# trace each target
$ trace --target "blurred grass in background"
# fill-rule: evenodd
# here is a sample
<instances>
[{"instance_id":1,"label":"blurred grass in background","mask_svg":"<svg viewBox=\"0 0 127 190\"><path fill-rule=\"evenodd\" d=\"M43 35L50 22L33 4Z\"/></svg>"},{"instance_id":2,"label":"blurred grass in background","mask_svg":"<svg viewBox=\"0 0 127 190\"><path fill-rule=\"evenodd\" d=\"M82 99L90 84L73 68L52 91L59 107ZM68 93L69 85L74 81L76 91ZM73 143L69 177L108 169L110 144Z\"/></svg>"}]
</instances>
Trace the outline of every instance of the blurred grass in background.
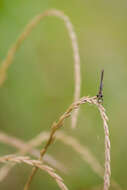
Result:
<instances>
[{"instance_id":1,"label":"blurred grass in background","mask_svg":"<svg viewBox=\"0 0 127 190\"><path fill-rule=\"evenodd\" d=\"M110 120L111 156L112 177L120 184L123 189L127 188L126 174L127 168L126 164L127 156L126 146L127 124L126 110L127 102L127 90L126 86L127 80L127 13L127 2L124 0L120 1L80 0L66 0L62 1L54 0L26 0L19 1L15 0L0 0L0 61L2 61L6 55L9 48L13 44L28 22L36 15L50 8L54 8L62 10L65 14L69 16L74 26L78 38L81 61L82 85L82 96L87 95L93 96L97 94L100 76L100 71L103 67L105 71L104 82L104 103ZM74 82L73 61L71 45L66 29L62 21L54 17L46 18L35 28L17 53L13 63L8 72L8 77L2 88L0 88L0 129L9 134L23 139L28 140L35 136L41 131L50 130L51 123L58 118L73 101ZM69 171L67 175L61 174L70 190L80 190L91 189L96 186L102 185L103 181L91 170L87 163L83 162L78 155L69 148L56 141L54 146L50 148L49 153L62 162ZM70 128L70 121L67 121L64 126L64 130L68 133L76 137L82 144L87 145L103 166L104 162L104 137L102 124L97 110L91 106L86 105L81 107L79 116L77 129L73 131ZM0 185L0 189L22 189L29 174L32 168L21 165L16 167ZM58 190L57 186L48 175L39 171L32 184L30 189L51 189ZM11 147L0 144L0 155L8 154L16 151Z\"/></svg>"}]
</instances>

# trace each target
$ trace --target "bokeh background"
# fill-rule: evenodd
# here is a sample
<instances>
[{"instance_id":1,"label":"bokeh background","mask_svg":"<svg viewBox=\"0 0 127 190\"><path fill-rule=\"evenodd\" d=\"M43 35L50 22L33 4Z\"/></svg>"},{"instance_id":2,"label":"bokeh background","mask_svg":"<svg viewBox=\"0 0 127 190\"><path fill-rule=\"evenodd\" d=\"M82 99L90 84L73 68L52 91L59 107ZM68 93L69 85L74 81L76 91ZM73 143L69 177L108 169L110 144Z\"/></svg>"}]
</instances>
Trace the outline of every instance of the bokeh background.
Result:
<instances>
[{"instance_id":1,"label":"bokeh background","mask_svg":"<svg viewBox=\"0 0 127 190\"><path fill-rule=\"evenodd\" d=\"M104 68L105 72L104 81L104 105L110 120L109 121L111 144L111 159L112 177L120 184L123 189L127 189L127 148L127 118L126 114L127 98L127 0L120 1L82 0L66 0L62 1L56 0L24 0L20 1L14 0L0 0L0 61L4 60L8 50L23 30L26 24L36 15L50 8L55 8L64 11L70 18L73 24L78 38L81 61L81 71L82 77L81 96L88 95L93 96L97 94L99 83L101 69ZM73 61L71 45L66 29L62 21L54 17L46 18L35 28L17 53L13 65L9 68L7 80L0 89L0 130L22 139L26 141L31 139L42 131L49 131L51 125L65 110L73 102L74 80ZM63 178L70 190L89 190L103 185L103 180L94 173L88 164L83 161L72 149L56 141L54 146L50 147L48 152L56 159L60 161L68 170L67 174L57 171ZM77 138L82 145L87 145L91 151L96 157L102 166L104 165L104 134L102 124L97 109L92 106L85 105L81 107L78 120L77 129L73 130L70 127L70 118L65 124L63 129L68 134ZM23 189L24 185L31 170L31 168L25 165L21 165L14 168L0 185L0 189L7 190ZM37 189L50 189L57 190L59 189L55 183L48 175L43 172L38 172L31 186L30 190ZM16 149L0 143L0 155L15 153Z\"/></svg>"}]
</instances>

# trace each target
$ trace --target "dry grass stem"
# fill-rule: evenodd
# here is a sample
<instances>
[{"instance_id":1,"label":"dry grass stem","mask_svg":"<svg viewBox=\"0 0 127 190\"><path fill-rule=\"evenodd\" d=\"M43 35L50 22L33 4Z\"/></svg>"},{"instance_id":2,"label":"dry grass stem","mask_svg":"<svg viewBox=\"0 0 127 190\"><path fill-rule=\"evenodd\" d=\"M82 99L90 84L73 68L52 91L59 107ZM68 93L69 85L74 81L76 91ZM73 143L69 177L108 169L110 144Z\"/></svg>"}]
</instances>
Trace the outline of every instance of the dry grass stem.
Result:
<instances>
[{"instance_id":1,"label":"dry grass stem","mask_svg":"<svg viewBox=\"0 0 127 190\"><path fill-rule=\"evenodd\" d=\"M65 132L61 131L57 131L55 138L59 140L65 144L66 145L68 145L72 147L77 153L81 155L81 157L84 161L88 163L91 168L99 177L103 178L104 170L104 169L100 164L96 158L89 149L89 148L85 146L80 144L77 139L73 137L66 134ZM42 139L44 139L48 140L48 137L50 133L48 132L43 132L41 133L36 137L32 140L34 145L34 146L38 146L42 144ZM111 181L111 185L114 189L121 190L121 187L116 183L117 182L112 179ZM44 136L45 134L45 138L43 138Z\"/></svg>"},{"instance_id":2,"label":"dry grass stem","mask_svg":"<svg viewBox=\"0 0 127 190\"><path fill-rule=\"evenodd\" d=\"M48 162L53 165L53 158L46 154L55 137L55 135L59 139L64 143L71 146L75 151L79 153L86 162L88 162L92 169L101 177L104 175L104 190L109 190L111 173L110 168L110 142L108 124L107 125L108 118L106 115L105 110L102 104L98 103L97 97L84 97L80 99L81 76L80 71L80 59L78 46L77 39L75 32L69 18L62 12L58 10L52 9L46 11L43 13L36 16L25 28L23 32L9 50L6 57L3 61L0 67L0 85L2 85L6 79L7 71L12 62L17 51L25 40L36 26L40 23L41 20L48 16L54 16L59 18L63 20L68 32L71 42L73 51L74 63L74 79L75 83L74 98L74 102L58 120L58 121L53 123L51 127L51 133L41 133L39 136L28 143L27 144L22 141L17 139L13 137L10 137L5 134L1 132L0 135L0 141L20 149L18 153L24 155L27 153L29 153L34 156L39 157L39 160L32 160L28 157L11 155L0 157L0 162L26 163L27 164L33 166L32 173L29 178L23 190L28 190L35 174L39 168L40 169L46 171L57 183L61 190L67 190L67 188L64 184L62 178L55 173L53 169L46 165L42 164L42 159ZM63 125L65 120L72 115L72 127L75 128L77 121L79 106L86 103L88 103L96 105L100 113L103 123L105 138L105 169L102 168L96 159L91 153L87 147L83 147L77 140L69 136L68 136L61 132L56 133L58 129L60 129ZM40 156L38 151L34 147L46 140L47 141L44 147L40 152ZM2 169L2 174L4 178L9 170L10 165L9 167L6 167L7 170ZM112 184L115 187L119 189L117 183L113 181ZM61 167L56 161L56 165ZM1 175L0 178L1 181Z\"/></svg>"},{"instance_id":3,"label":"dry grass stem","mask_svg":"<svg viewBox=\"0 0 127 190\"><path fill-rule=\"evenodd\" d=\"M74 101L77 101L80 97L81 78L80 69L80 60L78 44L76 35L71 22L68 16L67 16L61 11L53 9L49 10L48 10L43 13L36 16L25 28L23 32L9 50L5 59L5 61L4 59L0 68L0 85L2 85L6 79L7 71L12 62L17 51L19 49L23 42L29 35L32 31L40 22L42 20L46 17L49 16L55 16L59 18L64 21L66 27L68 31L69 36L72 44L73 53L74 61L74 76L75 84L74 97ZM76 125L78 113L78 110L76 110L72 118L72 126L75 127Z\"/></svg>"},{"instance_id":4,"label":"dry grass stem","mask_svg":"<svg viewBox=\"0 0 127 190\"><path fill-rule=\"evenodd\" d=\"M89 148L85 146L80 144L77 139L64 133L65 132L58 131L56 135L56 138L61 141L65 144L71 146L77 153L81 155L81 157L84 161L88 163L91 168L99 177L103 178L104 170L104 169L100 164L96 158L92 153ZM119 184L117 182L112 179L111 182L111 186L116 190L121 190L121 188ZM37 140L38 144L38 145L41 144L41 137L40 139L40 144L39 142L39 135Z\"/></svg>"},{"instance_id":5,"label":"dry grass stem","mask_svg":"<svg viewBox=\"0 0 127 190\"><path fill-rule=\"evenodd\" d=\"M59 175L55 173L54 169L46 165L42 164L42 162L38 160L32 160L28 157L19 156L11 155L5 155L7 156L0 157L0 162L4 163L5 162L12 162L20 164L18 163L24 163L32 166L36 166L36 168L43 170L49 174L56 182L60 188L62 190L68 190L68 189L63 182L63 180Z\"/></svg>"},{"instance_id":6,"label":"dry grass stem","mask_svg":"<svg viewBox=\"0 0 127 190\"><path fill-rule=\"evenodd\" d=\"M103 178L104 169L89 149L89 148L85 146L80 144L77 139L73 137L68 135L64 132L62 131L58 131L56 134L56 139L59 140L65 144L70 146L79 154L80 154L82 159L89 164L89 165L94 172L102 178ZM38 149L33 149L33 147L36 147L42 144L42 141L46 141L48 138L50 133L48 132L42 132L33 139L31 140L26 144L22 141L18 139L11 136L11 137L6 134L2 132L0 132L0 142L13 146L19 149L20 151L15 154L17 154L24 155L26 150L26 153L30 153L32 155L36 157L39 157L40 153ZM63 166L57 161L53 159L53 158L46 154L43 159L44 161L63 172L67 172ZM6 177L10 170L15 164L14 163L12 164L7 164L0 169L0 183ZM111 186L116 190L121 190L121 188L112 178L111 182ZM22 144L21 146L19 145Z\"/></svg>"},{"instance_id":7,"label":"dry grass stem","mask_svg":"<svg viewBox=\"0 0 127 190\"><path fill-rule=\"evenodd\" d=\"M24 155L28 153L35 157L39 158L40 154L40 151L34 148L35 147L37 146L37 142L36 144L35 140L31 140L27 143L24 143L23 141L11 136L9 136L3 132L0 132L0 142L10 145L19 149L20 151L15 154ZM65 173L67 172L67 170L60 162L56 160L51 156L47 154L44 157L44 162L45 162L59 170ZM0 169L0 182L4 180L4 179L8 174L13 167L14 167L16 163L9 163L5 165ZM48 137L49 133L45 132L41 137L42 137L41 142L42 144L42 141L46 141Z\"/></svg>"},{"instance_id":8,"label":"dry grass stem","mask_svg":"<svg viewBox=\"0 0 127 190\"><path fill-rule=\"evenodd\" d=\"M110 177L111 173L110 168L110 146L109 131L107 121L108 119L105 113L105 111L101 104L98 105L98 106L101 116L101 117L103 121L104 130L105 134L105 167L104 182L104 190L108 190L110 185Z\"/></svg>"},{"instance_id":9,"label":"dry grass stem","mask_svg":"<svg viewBox=\"0 0 127 190\"><path fill-rule=\"evenodd\" d=\"M103 177L104 169L100 164L93 154L90 152L89 148L85 146L80 144L77 139L73 137L66 134L65 132L61 131L57 131L55 138L58 140L59 140L65 144L66 145L68 145L72 147L76 152L80 154L83 160L87 162L95 173L101 177ZM41 145L43 140L44 135L46 135L44 139L48 140L48 136L51 134L49 132L45 133L47 132L43 132L41 133L36 137L32 140L34 145L37 146Z\"/></svg>"},{"instance_id":10,"label":"dry grass stem","mask_svg":"<svg viewBox=\"0 0 127 190\"><path fill-rule=\"evenodd\" d=\"M104 190L108 190L110 185L110 142L108 128L107 121L108 119L105 113L105 110L102 105L99 104L97 100L97 96L89 98L90 97L84 97L72 104L63 115L59 118L58 122L54 122L51 128L51 132L47 142L43 149L41 151L40 155L40 159L42 159L42 158L47 151L49 147L52 143L56 132L63 124L65 119L69 117L71 115L72 111L79 108L79 106L85 103L95 104L98 108L100 112L101 116L102 119L104 124L105 140L105 165L104 182ZM26 184L25 189L26 190L28 190L33 178L37 171L37 168L35 167L32 172L32 173L29 178ZM101 173L100 174L101 176Z\"/></svg>"}]
</instances>

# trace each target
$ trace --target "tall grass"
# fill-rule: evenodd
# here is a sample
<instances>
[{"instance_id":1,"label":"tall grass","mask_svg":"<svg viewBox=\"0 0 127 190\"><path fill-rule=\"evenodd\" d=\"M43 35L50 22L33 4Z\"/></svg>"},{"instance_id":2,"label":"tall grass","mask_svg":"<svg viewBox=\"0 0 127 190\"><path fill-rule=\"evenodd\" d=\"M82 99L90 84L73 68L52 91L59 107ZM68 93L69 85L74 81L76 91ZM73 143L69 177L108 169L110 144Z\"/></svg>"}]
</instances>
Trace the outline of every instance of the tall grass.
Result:
<instances>
[{"instance_id":1,"label":"tall grass","mask_svg":"<svg viewBox=\"0 0 127 190\"><path fill-rule=\"evenodd\" d=\"M0 68L0 85L2 85L6 79L7 71L9 67L12 63L15 55L17 51L25 40L33 30L40 22L42 20L46 17L50 16L54 16L64 21L65 27L66 27L71 41L73 53L74 65L74 80L75 84L74 97L74 101L77 101L80 97L81 80L80 67L80 60L78 44L76 35L71 22L68 16L67 16L61 11L53 9L45 11L45 12L38 15L30 21L16 41L9 50L5 59L4 59ZM78 114L78 110L76 110L73 115L72 120L72 127L75 128L77 121Z\"/></svg>"},{"instance_id":2,"label":"tall grass","mask_svg":"<svg viewBox=\"0 0 127 190\"><path fill-rule=\"evenodd\" d=\"M34 176L39 168L48 173L57 183L62 190L66 190L67 188L63 182L62 178L58 176L52 168L48 166L43 164L43 160L44 161L62 171L62 170L66 169L62 164L56 161L54 165L53 159L48 159L50 158L47 153L49 146L53 143L54 138L58 138L65 144L69 145L81 155L84 160L88 162L93 171L101 177L105 176L104 177L104 190L108 190L110 186L110 177L111 173L110 168L110 143L108 125L107 123L108 119L106 115L104 107L99 103L96 96L92 97L84 97L80 98L81 77L80 70L80 59L78 47L77 38L72 25L68 17L62 12L58 10L48 10L43 13L36 16L26 27L23 32L9 50L6 57L2 63L0 70L0 86L4 83L7 75L7 71L12 62L17 51L22 44L24 40L28 37L31 31L39 24L41 20L48 16L54 16L59 18L63 20L68 31L72 45L74 61L74 69L75 73L74 77L75 85L74 97L74 101L65 112L57 121L52 124L50 133L41 133L38 137L27 143L17 139L18 138L10 137L1 131L0 136L0 141L14 146L20 150L17 155L7 155L0 158L0 162L6 162L21 163L23 162L32 166L33 166L32 172L27 181L25 185L24 190L28 190L32 181ZM100 113L103 123L105 138L104 143L105 141L105 168L102 167L97 160L91 153L88 148L81 146L77 141L77 140L62 133L61 132L57 133L57 130L63 126L65 120L72 115L72 125L73 129L76 126L79 107L84 103L94 104L98 109ZM44 140L47 140L46 144L42 148L40 152L39 160L33 160L28 157L22 156L28 153L37 157L38 151L34 148ZM13 166L7 165L1 170L0 181L2 181L7 175L9 171ZM120 189L119 185L116 182L112 181L112 186L117 187L117 189Z\"/></svg>"}]
</instances>

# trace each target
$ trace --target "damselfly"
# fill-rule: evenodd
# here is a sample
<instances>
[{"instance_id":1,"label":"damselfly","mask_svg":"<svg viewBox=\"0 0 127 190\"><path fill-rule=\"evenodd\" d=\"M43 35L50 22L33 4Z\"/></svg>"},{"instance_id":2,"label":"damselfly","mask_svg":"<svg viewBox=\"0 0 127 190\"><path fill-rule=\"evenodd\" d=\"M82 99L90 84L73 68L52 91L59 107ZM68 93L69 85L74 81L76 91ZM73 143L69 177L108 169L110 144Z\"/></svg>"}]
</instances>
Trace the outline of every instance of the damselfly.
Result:
<instances>
[{"instance_id":1,"label":"damselfly","mask_svg":"<svg viewBox=\"0 0 127 190\"><path fill-rule=\"evenodd\" d=\"M102 94L103 86L103 80L104 74L104 70L102 70L101 73L101 77L100 84L99 91L97 95L98 102L101 103L103 100L103 92Z\"/></svg>"}]
</instances>

